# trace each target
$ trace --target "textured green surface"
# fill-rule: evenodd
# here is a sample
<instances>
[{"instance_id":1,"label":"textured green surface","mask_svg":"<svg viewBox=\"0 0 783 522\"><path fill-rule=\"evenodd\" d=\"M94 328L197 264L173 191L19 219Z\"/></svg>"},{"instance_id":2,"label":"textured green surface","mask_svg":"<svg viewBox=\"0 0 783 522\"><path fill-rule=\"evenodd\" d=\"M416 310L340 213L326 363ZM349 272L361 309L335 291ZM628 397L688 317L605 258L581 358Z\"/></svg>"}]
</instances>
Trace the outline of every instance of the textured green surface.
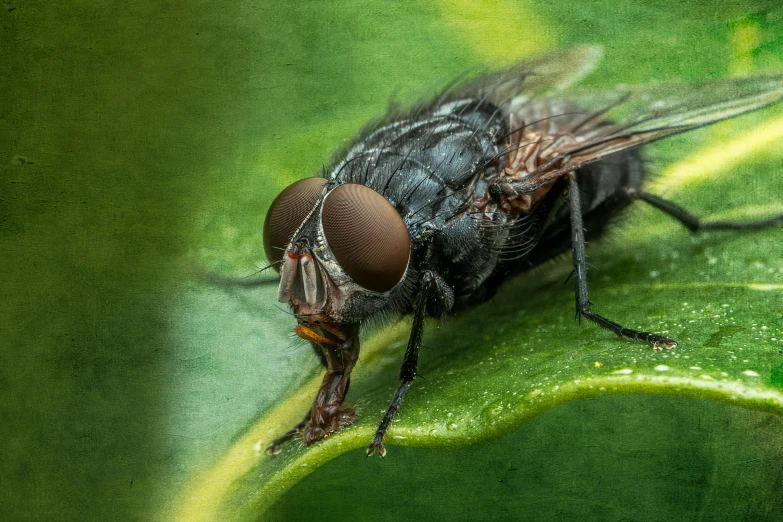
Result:
<instances>
[{"instance_id":1,"label":"textured green surface","mask_svg":"<svg viewBox=\"0 0 783 522\"><path fill-rule=\"evenodd\" d=\"M211 2L6 2L0 13L0 184L0 272L4 275L0 303L0 511L7 520L168 520L173 510L200 501L183 495L197 489L271 407L309 380L317 365L309 350L292 336L292 320L276 308L272 292L220 292L197 282L195 267L247 276L262 259L259 233L264 210L281 187L316 170L329 153L396 94L419 93L466 69L490 61L509 61L531 50L585 43L603 43L607 55L589 85L722 77L734 73L782 71L783 13L773 2L698 3L546 3L486 2L481 9L446 0L439 2L304 2L286 7L246 2L218 8ZM361 418L354 428L305 452L293 447L273 462L261 457L217 510L241 508L250 518L286 489L268 515L281 519L398 519L414 512L451 520L516 516L638 520L772 518L781 508L781 420L776 416L695 399L617 396L576 401L548 412L505 439L461 449L442 449L507 433L534 415L568 399L621 391L687 394L779 412L783 383L783 267L780 230L748 234L717 233L693 238L651 210L639 210L606 241L589 246L594 300L597 311L632 325L666 329L682 343L675 353L661 355L591 327L574 325L567 259L509 285L495 301L427 331L421 359L424 379L416 382L390 435L388 459L367 461L356 448L366 445L371 428L393 389L405 326L366 342L365 362L348 400L359 402ZM700 179L659 178L652 187L701 214L724 217L762 216L783 210L781 156L775 143L712 175ZM706 147L715 147L781 114L775 110L657 145L651 153L660 172ZM297 484L304 463L320 463L338 457Z\"/></svg>"},{"instance_id":2,"label":"textured green surface","mask_svg":"<svg viewBox=\"0 0 783 522\"><path fill-rule=\"evenodd\" d=\"M777 520L782 507L779 461L783 454L779 440L783 419L700 400L641 396L577 400L545 413L506 438L491 443L450 450L394 448L393 457L369 465L361 450L348 452L307 477L268 512L267 520L366 520L383 521L406 520L635 520L656 521L679 520Z\"/></svg>"}]
</instances>

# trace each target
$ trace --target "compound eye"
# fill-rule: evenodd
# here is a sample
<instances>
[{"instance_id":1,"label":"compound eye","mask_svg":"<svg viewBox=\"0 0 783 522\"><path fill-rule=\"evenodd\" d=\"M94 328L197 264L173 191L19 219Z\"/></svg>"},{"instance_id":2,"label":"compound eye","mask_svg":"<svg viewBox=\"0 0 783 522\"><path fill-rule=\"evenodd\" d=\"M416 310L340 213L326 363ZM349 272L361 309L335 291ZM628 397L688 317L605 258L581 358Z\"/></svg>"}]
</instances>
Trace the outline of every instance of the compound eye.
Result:
<instances>
[{"instance_id":1,"label":"compound eye","mask_svg":"<svg viewBox=\"0 0 783 522\"><path fill-rule=\"evenodd\" d=\"M330 192L325 201L322 213L322 226L327 241L336 259L344 271L356 283L366 289L377 292L385 292L394 287L402 278L407 268L410 251L410 239L407 228L398 212L381 194L363 185L357 184L343 184Z\"/></svg>"},{"instance_id":2,"label":"compound eye","mask_svg":"<svg viewBox=\"0 0 783 522\"><path fill-rule=\"evenodd\" d=\"M264 250L270 262L277 262L281 260L288 245L293 235L316 204L327 180L322 178L308 178L294 183L285 188L274 200L266 216L263 229ZM275 268L279 273L279 264L275 264Z\"/></svg>"}]
</instances>

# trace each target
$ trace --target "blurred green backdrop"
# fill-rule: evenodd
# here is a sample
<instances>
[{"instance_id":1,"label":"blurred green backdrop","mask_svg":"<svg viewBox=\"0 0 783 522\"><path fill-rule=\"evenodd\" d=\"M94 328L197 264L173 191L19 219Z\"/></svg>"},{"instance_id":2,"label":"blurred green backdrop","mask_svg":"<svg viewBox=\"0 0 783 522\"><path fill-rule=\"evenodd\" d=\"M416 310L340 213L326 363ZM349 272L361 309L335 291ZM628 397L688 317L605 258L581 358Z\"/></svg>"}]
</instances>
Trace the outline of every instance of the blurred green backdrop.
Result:
<instances>
[{"instance_id":1,"label":"blurred green backdrop","mask_svg":"<svg viewBox=\"0 0 783 522\"><path fill-rule=\"evenodd\" d=\"M254 295L217 292L197 282L196 268L248 276L262 260L260 231L264 210L281 187L320 168L333 149L398 94L420 93L473 66L512 62L523 54L582 43L601 43L607 53L591 85L703 79L783 70L783 9L775 2L662 2L557 0L548 2L381 1L235 2L55 2L5 0L0 15L0 170L0 269L3 281L0 305L0 512L4 520L164 520L184 486L216 460L257 416L308 378L317 366L310 352L292 339L291 325L267 291ZM620 397L577 401L547 413L509 437L487 445L457 450L393 448L386 462L364 461L359 449L331 462L288 492L268 515L281 520L393 520L407 515L452 520L528 518L619 520L723 519L774 519L783 507L780 463L783 424L777 416L691 399ZM705 133L657 146L656 162L664 166L709 138ZM705 213L726 208L706 194L686 196ZM778 184L752 188L734 202L766 197ZM769 297L776 329L783 323L783 304Z\"/></svg>"}]
</instances>

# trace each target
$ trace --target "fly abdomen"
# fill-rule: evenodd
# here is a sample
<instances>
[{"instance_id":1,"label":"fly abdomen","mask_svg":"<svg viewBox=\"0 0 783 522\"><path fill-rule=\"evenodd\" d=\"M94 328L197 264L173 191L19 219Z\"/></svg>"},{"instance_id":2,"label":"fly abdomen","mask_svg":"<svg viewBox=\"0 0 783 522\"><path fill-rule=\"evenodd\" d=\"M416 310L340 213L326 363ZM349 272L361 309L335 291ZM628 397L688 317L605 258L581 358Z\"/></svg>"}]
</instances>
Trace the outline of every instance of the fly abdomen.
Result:
<instances>
[{"instance_id":1,"label":"fly abdomen","mask_svg":"<svg viewBox=\"0 0 783 522\"><path fill-rule=\"evenodd\" d=\"M627 192L640 189L645 176L645 171L641 155L637 149L610 156L576 170L576 177L583 211L585 235L587 241L596 239L604 233L608 225L621 216L623 210L633 203ZM515 272L526 270L556 257L571 248L570 225L570 213L567 205L563 204L566 184L560 180L546 197L545 204L553 213L549 218L539 240L528 256Z\"/></svg>"}]
</instances>

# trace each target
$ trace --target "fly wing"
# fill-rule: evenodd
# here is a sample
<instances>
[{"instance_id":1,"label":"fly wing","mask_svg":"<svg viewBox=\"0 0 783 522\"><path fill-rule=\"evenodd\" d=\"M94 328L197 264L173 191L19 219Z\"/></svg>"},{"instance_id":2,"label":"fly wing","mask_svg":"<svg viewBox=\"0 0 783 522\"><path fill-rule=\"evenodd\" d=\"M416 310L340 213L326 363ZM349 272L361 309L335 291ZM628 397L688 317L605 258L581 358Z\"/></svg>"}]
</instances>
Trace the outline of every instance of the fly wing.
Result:
<instances>
[{"instance_id":1,"label":"fly wing","mask_svg":"<svg viewBox=\"0 0 783 522\"><path fill-rule=\"evenodd\" d=\"M783 75L725 79L701 84L625 88L581 94L573 91L567 97L550 97L543 99L514 98L508 107L511 118L521 125L546 135L547 144L543 144L541 150L545 160L525 176L524 183L531 190L554 180L566 173L607 156L676 134L689 131L768 106L783 100ZM517 190L526 191L524 185Z\"/></svg>"},{"instance_id":2,"label":"fly wing","mask_svg":"<svg viewBox=\"0 0 783 522\"><path fill-rule=\"evenodd\" d=\"M554 90L562 90L576 83L593 70L600 60L603 51L597 46L583 46L560 50L544 55L523 60L508 68L488 73L484 70L480 76L458 78L451 87L444 90L434 104L436 106L455 100L466 99L477 99L490 102L502 106L514 101L524 100L541 93Z\"/></svg>"},{"instance_id":3,"label":"fly wing","mask_svg":"<svg viewBox=\"0 0 783 522\"><path fill-rule=\"evenodd\" d=\"M428 89L419 101L405 100L393 101L384 115L369 122L357 135L354 142L361 140L379 128L400 120L414 120L432 113L440 107L459 100L472 100L480 102L489 102L500 107L544 93L565 89L579 81L596 67L602 55L600 46L591 45L559 50L543 55L523 60L510 67L496 71L476 70L455 78L446 88L440 87L435 94Z\"/></svg>"},{"instance_id":4,"label":"fly wing","mask_svg":"<svg viewBox=\"0 0 783 522\"><path fill-rule=\"evenodd\" d=\"M352 140L336 152L332 164L330 177L340 176L344 179L372 186L374 182L379 182L377 189L391 200L401 202L397 197L411 198L413 191L398 195L393 194L392 176L400 177L399 173L425 166L431 169L428 178L437 171L442 182L455 187L464 187L480 172L475 163L462 158L474 158L482 164L487 154L495 155L496 140L507 130L505 125L506 107L515 102L565 89L583 77L595 67L602 54L598 46L583 46L558 51L522 61L506 69L493 72L479 71L459 77L448 87L418 103L397 102L391 105L386 114L367 123ZM420 197L428 197L427 186L436 192L440 189L436 184L424 182L414 185ZM467 154L459 147L475 148ZM396 188L404 188L399 182Z\"/></svg>"}]
</instances>

